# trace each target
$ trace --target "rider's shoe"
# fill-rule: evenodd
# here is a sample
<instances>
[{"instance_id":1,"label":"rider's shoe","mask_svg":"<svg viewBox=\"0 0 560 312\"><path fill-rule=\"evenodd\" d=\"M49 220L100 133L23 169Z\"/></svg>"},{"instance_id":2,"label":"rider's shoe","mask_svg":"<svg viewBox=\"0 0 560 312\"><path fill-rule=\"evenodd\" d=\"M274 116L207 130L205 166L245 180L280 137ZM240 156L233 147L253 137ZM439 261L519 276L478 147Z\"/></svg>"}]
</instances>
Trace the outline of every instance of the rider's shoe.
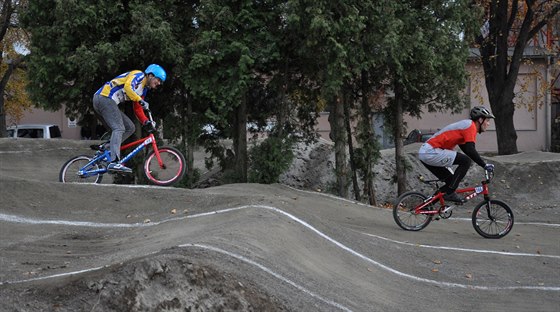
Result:
<instances>
[{"instance_id":1,"label":"rider's shoe","mask_svg":"<svg viewBox=\"0 0 560 312\"><path fill-rule=\"evenodd\" d=\"M446 194L443 196L444 200L459 203L463 203L464 201L465 200L456 194L458 193L452 192L454 193Z\"/></svg>"},{"instance_id":2,"label":"rider's shoe","mask_svg":"<svg viewBox=\"0 0 560 312\"><path fill-rule=\"evenodd\" d=\"M132 173L132 170L129 168L125 166L120 163L116 162L112 162L107 166L107 170L111 172L128 173Z\"/></svg>"}]
</instances>

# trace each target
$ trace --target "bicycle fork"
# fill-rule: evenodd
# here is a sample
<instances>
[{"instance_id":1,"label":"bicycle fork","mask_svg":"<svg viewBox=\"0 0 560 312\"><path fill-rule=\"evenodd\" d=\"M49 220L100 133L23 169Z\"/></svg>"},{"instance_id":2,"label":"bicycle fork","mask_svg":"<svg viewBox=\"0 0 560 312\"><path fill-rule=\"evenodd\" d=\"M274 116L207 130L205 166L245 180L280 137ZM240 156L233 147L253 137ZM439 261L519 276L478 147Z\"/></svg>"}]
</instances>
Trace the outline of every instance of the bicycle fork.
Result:
<instances>
[{"instance_id":1,"label":"bicycle fork","mask_svg":"<svg viewBox=\"0 0 560 312\"><path fill-rule=\"evenodd\" d=\"M147 146L151 144L153 150L159 165L161 169L166 169L165 165L160 155L154 135L150 132L149 136L144 139L144 141L140 142L141 140L136 141L128 144L121 147L121 151L122 150L140 143L132 152L122 159L121 163L126 163L130 159L136 155L136 154Z\"/></svg>"},{"instance_id":2,"label":"bicycle fork","mask_svg":"<svg viewBox=\"0 0 560 312\"><path fill-rule=\"evenodd\" d=\"M162 160L161 155L159 152L159 148L157 146L155 139L153 139L152 142L152 148L153 150L159 165L161 169L166 169L166 167ZM153 137L153 134L150 135Z\"/></svg>"}]
</instances>

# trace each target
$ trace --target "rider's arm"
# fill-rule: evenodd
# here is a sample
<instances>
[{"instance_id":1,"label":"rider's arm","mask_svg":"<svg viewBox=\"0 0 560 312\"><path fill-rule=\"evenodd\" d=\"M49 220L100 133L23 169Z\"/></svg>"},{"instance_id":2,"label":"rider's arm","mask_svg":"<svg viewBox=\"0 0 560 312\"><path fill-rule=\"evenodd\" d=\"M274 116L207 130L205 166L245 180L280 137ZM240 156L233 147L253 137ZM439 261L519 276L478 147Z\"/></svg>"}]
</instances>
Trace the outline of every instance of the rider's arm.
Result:
<instances>
[{"instance_id":1,"label":"rider's arm","mask_svg":"<svg viewBox=\"0 0 560 312\"><path fill-rule=\"evenodd\" d=\"M139 103L139 102L134 101L136 102L133 102L133 109L135 113L136 116L142 125L144 125L148 119L146 116L142 107Z\"/></svg>"},{"instance_id":2,"label":"rider's arm","mask_svg":"<svg viewBox=\"0 0 560 312\"><path fill-rule=\"evenodd\" d=\"M128 76L124 85L124 89L127 95L133 102L133 109L136 116L143 126L148 119L144 113L142 106L138 102L144 98L137 94L134 90L138 84L141 84L144 78L144 74L140 71L132 71ZM144 94L145 96L145 89Z\"/></svg>"},{"instance_id":3,"label":"rider's arm","mask_svg":"<svg viewBox=\"0 0 560 312\"><path fill-rule=\"evenodd\" d=\"M479 165L484 168L486 164L482 159L477 151L475 147L475 143L473 142L466 142L465 144L459 145L459 146L463 152L475 162Z\"/></svg>"}]
</instances>

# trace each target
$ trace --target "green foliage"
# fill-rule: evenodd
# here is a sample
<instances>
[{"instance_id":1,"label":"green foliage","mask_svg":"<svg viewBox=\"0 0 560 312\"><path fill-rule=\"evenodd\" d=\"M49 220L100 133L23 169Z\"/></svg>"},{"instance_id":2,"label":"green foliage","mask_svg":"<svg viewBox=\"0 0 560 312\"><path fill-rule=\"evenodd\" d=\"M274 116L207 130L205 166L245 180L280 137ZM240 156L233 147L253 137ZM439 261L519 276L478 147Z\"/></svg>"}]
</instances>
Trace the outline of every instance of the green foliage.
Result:
<instances>
[{"instance_id":1,"label":"green foliage","mask_svg":"<svg viewBox=\"0 0 560 312\"><path fill-rule=\"evenodd\" d=\"M403 86L404 111L418 117L425 108L429 111L441 110L450 108L458 110L463 108L464 100L460 93L466 83L466 74L465 65L468 54L468 42L464 41L461 35L468 23L472 22L472 12L469 8L469 3L465 0L449 2L444 5L440 1L429 2L422 6L417 5L412 1L401 0L394 3L391 10L387 11L389 19L394 19L394 24L387 36L382 40L383 44L381 48L386 50L385 54L389 58L384 66L392 80L391 87L397 83Z\"/></svg>"},{"instance_id":2,"label":"green foliage","mask_svg":"<svg viewBox=\"0 0 560 312\"><path fill-rule=\"evenodd\" d=\"M31 0L27 10L22 16L22 21L31 34L32 40L29 58L29 87L32 99L47 110L58 110L63 102L66 106L68 116L78 116L90 112L92 94L110 79L121 73L136 69L143 70L148 64L156 62L161 64L171 72L172 66L167 66L180 60L184 50L180 40L174 34L166 15L173 9L160 1L131 1L122 3L110 1L75 1Z\"/></svg>"},{"instance_id":3,"label":"green foliage","mask_svg":"<svg viewBox=\"0 0 560 312\"><path fill-rule=\"evenodd\" d=\"M294 156L292 150L293 142L288 139L284 139L276 137L268 137L260 144L254 147L250 151L250 159L251 161L249 173L249 182L269 184L273 183L277 183L280 175L287 170L292 162Z\"/></svg>"},{"instance_id":4,"label":"green foliage","mask_svg":"<svg viewBox=\"0 0 560 312\"><path fill-rule=\"evenodd\" d=\"M144 69L149 63L158 63L168 70L168 78L162 90L147 93L154 116L165 125L165 137L173 141L181 141L181 148L192 148L198 140L217 158L223 168L245 162L232 160L218 140L235 136L237 144L241 144L244 119L261 124L274 119L277 123L277 133L281 136L297 132L300 137L311 141L316 138L315 127L318 113L323 110L327 99L336 99L345 89L355 102L365 99L365 104L377 90L390 90L398 83L405 87L400 95L406 104L405 111L417 117L424 109L437 110L461 105L459 94L465 83L464 65L468 50L461 37L471 16L466 0L445 1L379 0L374 1L342 0L301 1L297 0L241 1L215 0L136 0L117 2L105 0L30 0L27 11L21 15L21 20L30 32L32 40L28 66L32 99L45 108L55 110L65 103L68 116L77 116L91 112L91 95L106 81L121 73L135 69ZM379 148L373 143L369 111L362 109L362 125L357 136L369 169L376 160ZM213 124L219 133L200 138L200 130L204 124ZM286 147L272 140L262 147L281 149ZM278 165L271 166L275 173L285 159L269 159L265 163L279 161ZM246 116L236 116L240 104L247 106ZM267 179L260 168L254 179Z\"/></svg>"}]
</instances>

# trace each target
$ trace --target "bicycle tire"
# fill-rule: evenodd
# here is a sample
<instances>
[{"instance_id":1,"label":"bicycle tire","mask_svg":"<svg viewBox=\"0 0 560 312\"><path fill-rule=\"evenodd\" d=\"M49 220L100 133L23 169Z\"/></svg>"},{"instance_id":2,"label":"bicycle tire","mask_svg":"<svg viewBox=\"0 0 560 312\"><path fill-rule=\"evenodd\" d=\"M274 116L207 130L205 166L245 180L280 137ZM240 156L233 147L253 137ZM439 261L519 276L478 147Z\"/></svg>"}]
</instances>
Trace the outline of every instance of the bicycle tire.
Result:
<instances>
[{"instance_id":1,"label":"bicycle tire","mask_svg":"<svg viewBox=\"0 0 560 312\"><path fill-rule=\"evenodd\" d=\"M477 233L486 238L497 239L504 237L511 231L514 223L514 216L510 207L504 202L497 200L491 200L489 201L483 201L474 208L472 215L472 224Z\"/></svg>"},{"instance_id":2,"label":"bicycle tire","mask_svg":"<svg viewBox=\"0 0 560 312\"><path fill-rule=\"evenodd\" d=\"M186 170L186 162L182 153L174 147L159 147L158 149L161 158L164 163L165 168L160 167L154 150L152 150L145 159L143 168L144 170L144 174L148 181L156 185L163 186L167 186L172 185L180 181L184 177Z\"/></svg>"},{"instance_id":3,"label":"bicycle tire","mask_svg":"<svg viewBox=\"0 0 560 312\"><path fill-rule=\"evenodd\" d=\"M407 192L398 197L393 206L393 216L395 221L402 229L410 231L419 231L425 228L432 220L433 215L423 214L416 214L414 211L417 206L423 203L427 196L419 192L411 191L412 192ZM429 205L427 209L432 211L432 205Z\"/></svg>"},{"instance_id":4,"label":"bicycle tire","mask_svg":"<svg viewBox=\"0 0 560 312\"><path fill-rule=\"evenodd\" d=\"M92 157L85 155L80 155L72 158L67 161L62 167L59 174L59 181L63 183L88 183L90 184L101 183L103 178L103 174L98 174L87 177L83 177L78 175L78 171L84 167L88 163L92 160ZM95 170L100 169L99 164L95 163L87 170Z\"/></svg>"}]
</instances>

